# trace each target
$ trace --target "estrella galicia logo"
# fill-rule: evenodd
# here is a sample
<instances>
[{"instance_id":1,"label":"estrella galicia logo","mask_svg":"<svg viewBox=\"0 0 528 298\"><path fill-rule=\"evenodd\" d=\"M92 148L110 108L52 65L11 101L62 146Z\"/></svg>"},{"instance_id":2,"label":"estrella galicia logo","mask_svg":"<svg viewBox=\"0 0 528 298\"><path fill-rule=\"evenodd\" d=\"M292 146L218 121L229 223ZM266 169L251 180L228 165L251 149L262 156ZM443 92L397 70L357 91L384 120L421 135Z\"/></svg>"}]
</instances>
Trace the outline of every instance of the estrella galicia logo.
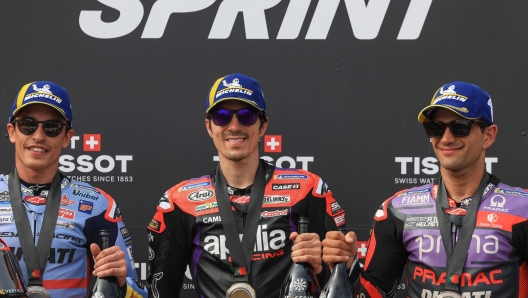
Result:
<instances>
[{"instance_id":1,"label":"estrella galicia logo","mask_svg":"<svg viewBox=\"0 0 528 298\"><path fill-rule=\"evenodd\" d=\"M9 192L7 191L3 191L5 192L0 193L0 203L9 202L10 200Z\"/></svg>"},{"instance_id":2,"label":"estrella galicia logo","mask_svg":"<svg viewBox=\"0 0 528 298\"><path fill-rule=\"evenodd\" d=\"M195 191L190 194L189 194L187 198L191 201L195 201L195 202L207 200L213 197L214 195L214 191L209 189L205 189L207 190L199 190Z\"/></svg>"}]
</instances>

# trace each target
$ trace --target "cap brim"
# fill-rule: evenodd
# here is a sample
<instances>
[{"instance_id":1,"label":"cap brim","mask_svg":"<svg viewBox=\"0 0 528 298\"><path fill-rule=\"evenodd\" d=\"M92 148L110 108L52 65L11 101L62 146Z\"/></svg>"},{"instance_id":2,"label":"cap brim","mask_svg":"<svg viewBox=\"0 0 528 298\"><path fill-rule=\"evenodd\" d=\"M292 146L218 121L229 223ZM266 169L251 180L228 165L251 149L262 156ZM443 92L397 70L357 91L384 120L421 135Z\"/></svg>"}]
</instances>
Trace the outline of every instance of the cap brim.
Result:
<instances>
[{"instance_id":1,"label":"cap brim","mask_svg":"<svg viewBox=\"0 0 528 298\"><path fill-rule=\"evenodd\" d=\"M65 112L61 109L54 105L52 105L46 102L37 101L33 101L22 105L13 111L12 114L10 121L14 120L13 119L20 110L32 104L43 104L51 107L58 111L68 123L69 124L71 125L70 121L68 119L65 114Z\"/></svg>"},{"instance_id":2,"label":"cap brim","mask_svg":"<svg viewBox=\"0 0 528 298\"><path fill-rule=\"evenodd\" d=\"M456 109L460 109L458 107L454 107L449 105L443 105L433 104L435 105L430 105L426 107L419 112L418 118L418 122L423 123L431 120L426 116L426 112L430 111L437 108L443 108L451 111L466 119L470 119L473 120L478 119L481 117L479 115L468 109L468 113L462 114Z\"/></svg>"},{"instance_id":3,"label":"cap brim","mask_svg":"<svg viewBox=\"0 0 528 298\"><path fill-rule=\"evenodd\" d=\"M263 109L259 108L255 103L255 102L244 98L230 97L226 97L228 98L224 98L213 103L206 111L206 113L210 113L208 112L219 103L228 100L236 100L241 101L247 103L252 106L261 111L263 111Z\"/></svg>"}]
</instances>

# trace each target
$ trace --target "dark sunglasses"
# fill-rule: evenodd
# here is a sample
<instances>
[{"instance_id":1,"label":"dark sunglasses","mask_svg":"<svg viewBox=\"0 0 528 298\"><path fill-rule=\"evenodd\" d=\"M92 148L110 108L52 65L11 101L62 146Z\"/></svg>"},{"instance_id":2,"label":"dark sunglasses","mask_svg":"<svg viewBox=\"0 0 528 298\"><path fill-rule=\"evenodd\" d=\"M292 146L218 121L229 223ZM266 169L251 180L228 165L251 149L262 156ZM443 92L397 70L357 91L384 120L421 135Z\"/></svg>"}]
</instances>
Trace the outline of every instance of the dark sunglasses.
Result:
<instances>
[{"instance_id":1,"label":"dark sunglasses","mask_svg":"<svg viewBox=\"0 0 528 298\"><path fill-rule=\"evenodd\" d=\"M452 121L448 123L444 123L439 121L434 121L424 122L423 125L425 128L426 133L429 138L442 138L444 134L447 126L451 132L454 137L464 137L469 135L471 131L472 124L476 124L482 127L486 127L487 125L481 121L464 119L458 119Z\"/></svg>"},{"instance_id":2,"label":"dark sunglasses","mask_svg":"<svg viewBox=\"0 0 528 298\"><path fill-rule=\"evenodd\" d=\"M23 118L12 121L13 125L16 123L20 132L25 135L30 135L34 134L37 130L40 123L43 125L43 130L45 134L49 137L55 137L61 134L64 127L69 127L69 125L65 123L55 120L38 121L30 118Z\"/></svg>"},{"instance_id":3,"label":"dark sunglasses","mask_svg":"<svg viewBox=\"0 0 528 298\"><path fill-rule=\"evenodd\" d=\"M231 121L234 113L235 113L239 123L245 126L250 126L256 123L260 112L257 110L249 108L238 109L240 110L219 109L215 110L210 113L213 123L218 126L223 126L228 125Z\"/></svg>"}]
</instances>

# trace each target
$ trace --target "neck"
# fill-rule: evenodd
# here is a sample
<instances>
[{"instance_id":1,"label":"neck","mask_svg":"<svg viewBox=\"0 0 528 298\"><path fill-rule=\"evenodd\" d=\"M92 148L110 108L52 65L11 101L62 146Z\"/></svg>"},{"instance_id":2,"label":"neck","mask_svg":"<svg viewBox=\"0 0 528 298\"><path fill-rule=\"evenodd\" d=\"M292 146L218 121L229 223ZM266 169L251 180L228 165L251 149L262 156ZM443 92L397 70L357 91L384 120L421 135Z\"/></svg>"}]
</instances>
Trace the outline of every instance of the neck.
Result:
<instances>
[{"instance_id":1,"label":"neck","mask_svg":"<svg viewBox=\"0 0 528 298\"><path fill-rule=\"evenodd\" d=\"M457 202L459 202L465 198L472 197L475 193L481 181L485 171L483 165L481 169L477 170L468 171L465 175L458 175L455 173L448 171L444 169L441 169L441 173L446 189L448 197L449 197Z\"/></svg>"},{"instance_id":2,"label":"neck","mask_svg":"<svg viewBox=\"0 0 528 298\"><path fill-rule=\"evenodd\" d=\"M233 187L243 189L253 184L259 163L259 158L255 159L239 161L233 161L221 158L220 161L220 166L227 184Z\"/></svg>"},{"instance_id":3,"label":"neck","mask_svg":"<svg viewBox=\"0 0 528 298\"><path fill-rule=\"evenodd\" d=\"M52 168L39 170L35 170L24 167L17 166L17 171L20 179L28 183L33 184L44 184L51 183L57 172L57 168Z\"/></svg>"}]
</instances>

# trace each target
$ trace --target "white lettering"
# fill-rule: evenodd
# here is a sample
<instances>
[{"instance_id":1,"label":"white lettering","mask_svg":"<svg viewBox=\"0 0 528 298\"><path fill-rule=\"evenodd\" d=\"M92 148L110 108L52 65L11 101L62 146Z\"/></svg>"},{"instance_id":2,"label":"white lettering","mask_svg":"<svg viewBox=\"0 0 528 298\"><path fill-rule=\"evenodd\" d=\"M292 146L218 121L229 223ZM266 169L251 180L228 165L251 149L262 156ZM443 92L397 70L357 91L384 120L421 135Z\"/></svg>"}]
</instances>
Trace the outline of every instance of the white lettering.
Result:
<instances>
[{"instance_id":1,"label":"white lettering","mask_svg":"<svg viewBox=\"0 0 528 298\"><path fill-rule=\"evenodd\" d=\"M107 39L121 37L130 33L140 24L144 14L144 9L140 0L97 0L105 5L115 9L120 12L119 18L113 22L103 22L101 18L102 11L89 11L87 10L81 11L79 18L79 24L82 31L86 34L94 38Z\"/></svg>"}]
</instances>

